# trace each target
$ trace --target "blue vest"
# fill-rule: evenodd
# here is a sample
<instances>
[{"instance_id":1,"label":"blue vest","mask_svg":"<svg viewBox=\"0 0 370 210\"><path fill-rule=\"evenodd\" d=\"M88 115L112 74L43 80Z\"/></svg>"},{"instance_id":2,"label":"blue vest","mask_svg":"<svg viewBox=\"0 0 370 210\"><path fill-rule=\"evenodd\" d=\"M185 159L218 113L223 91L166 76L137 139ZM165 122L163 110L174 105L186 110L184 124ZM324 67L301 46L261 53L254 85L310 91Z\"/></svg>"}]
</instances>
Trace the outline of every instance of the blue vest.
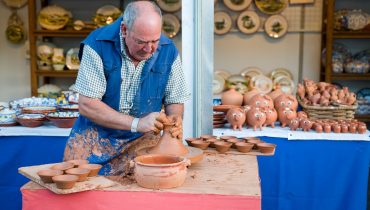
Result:
<instances>
[{"instance_id":1,"label":"blue vest","mask_svg":"<svg viewBox=\"0 0 370 210\"><path fill-rule=\"evenodd\" d=\"M152 112L159 112L163 103L165 90L171 69L173 63L178 55L177 49L172 40L161 35L157 51L153 55L145 64L142 70L139 87L134 98L133 104L130 115L134 117L142 117ZM79 57L82 58L83 46L87 45L94 49L101 58L103 62L105 76L107 83L106 91L102 101L115 110L119 111L121 84L122 81L121 76L122 61L119 32L122 17L110 25L98 29L92 32L81 44ZM99 136L95 139L109 139L110 143L115 147L117 153L129 142L143 135L140 133L133 133L127 130L117 130L108 128L98 125L82 115L76 121L71 131L70 138L74 138L76 134L84 135L85 131L93 129L97 131ZM105 162L112 158L104 155L95 160L99 157L89 157L90 162Z\"/></svg>"}]
</instances>

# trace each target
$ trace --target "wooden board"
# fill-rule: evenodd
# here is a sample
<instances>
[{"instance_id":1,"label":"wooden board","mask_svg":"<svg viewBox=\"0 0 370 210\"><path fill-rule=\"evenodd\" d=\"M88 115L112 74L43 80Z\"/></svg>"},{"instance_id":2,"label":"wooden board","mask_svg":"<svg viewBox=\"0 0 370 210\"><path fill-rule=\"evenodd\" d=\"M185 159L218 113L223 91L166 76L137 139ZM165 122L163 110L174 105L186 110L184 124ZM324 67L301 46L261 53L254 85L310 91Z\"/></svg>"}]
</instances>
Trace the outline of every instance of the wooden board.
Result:
<instances>
[{"instance_id":1,"label":"wooden board","mask_svg":"<svg viewBox=\"0 0 370 210\"><path fill-rule=\"evenodd\" d=\"M261 156L273 156L275 152L275 150L271 153L261 153L259 150L255 149L251 150L250 152L244 153L240 152L233 148L230 149L230 150L224 153L225 154L240 155L244 155ZM215 154L216 153L220 154L220 153L216 151L216 149L208 147L204 152L207 153Z\"/></svg>"},{"instance_id":2,"label":"wooden board","mask_svg":"<svg viewBox=\"0 0 370 210\"><path fill-rule=\"evenodd\" d=\"M117 183L106 178L102 176L90 177L85 181L81 182L76 182L75 186L73 188L69 189L59 189L57 188L55 183L46 183L42 182L40 178L37 174L38 171L45 169L49 169L53 164L46 164L44 165L31 166L27 167L22 167L18 169L18 172L31 180L48 189L57 194L67 194L79 192L84 191L109 187L113 186Z\"/></svg>"}]
</instances>

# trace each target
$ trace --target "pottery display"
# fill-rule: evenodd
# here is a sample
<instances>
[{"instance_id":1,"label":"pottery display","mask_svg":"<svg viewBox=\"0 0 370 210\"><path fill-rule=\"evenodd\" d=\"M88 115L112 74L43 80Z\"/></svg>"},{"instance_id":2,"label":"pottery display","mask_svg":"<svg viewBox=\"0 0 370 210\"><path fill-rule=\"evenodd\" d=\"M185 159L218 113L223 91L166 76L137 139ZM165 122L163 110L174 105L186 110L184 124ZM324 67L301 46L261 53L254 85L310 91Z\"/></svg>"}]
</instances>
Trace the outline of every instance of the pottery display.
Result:
<instances>
[{"instance_id":1,"label":"pottery display","mask_svg":"<svg viewBox=\"0 0 370 210\"><path fill-rule=\"evenodd\" d=\"M65 173L70 175L74 175L78 176L78 178L77 182L81 182L87 180L87 178L90 172L90 170L85 168L70 168L72 169L67 169L65 172Z\"/></svg>"},{"instance_id":2,"label":"pottery display","mask_svg":"<svg viewBox=\"0 0 370 210\"><path fill-rule=\"evenodd\" d=\"M232 145L232 143L221 141L216 142L214 143L216 150L220 153L224 153L228 151Z\"/></svg>"},{"instance_id":3,"label":"pottery display","mask_svg":"<svg viewBox=\"0 0 370 210\"><path fill-rule=\"evenodd\" d=\"M233 130L242 130L242 127L246 120L246 115L243 109L241 108L233 108L229 110L226 115L227 120L230 124Z\"/></svg>"},{"instance_id":4,"label":"pottery display","mask_svg":"<svg viewBox=\"0 0 370 210\"><path fill-rule=\"evenodd\" d=\"M102 167L102 165L98 164L93 164L89 163L91 164L83 164L78 166L78 168L90 169L88 170L90 170L90 174L89 172L88 177L90 177L97 176L99 172Z\"/></svg>"},{"instance_id":5,"label":"pottery display","mask_svg":"<svg viewBox=\"0 0 370 210\"><path fill-rule=\"evenodd\" d=\"M79 115L79 113L77 112L71 112L65 111L67 112L55 112L47 114L47 119L53 123L56 126L60 128L69 128L73 127L74 122L76 121Z\"/></svg>"},{"instance_id":6,"label":"pottery display","mask_svg":"<svg viewBox=\"0 0 370 210\"><path fill-rule=\"evenodd\" d=\"M56 176L53 176L52 178L53 182L55 182L57 188L62 189L69 189L73 188L78 179L78 176L74 175L60 175Z\"/></svg>"},{"instance_id":7,"label":"pottery display","mask_svg":"<svg viewBox=\"0 0 370 210\"><path fill-rule=\"evenodd\" d=\"M275 109L273 108L267 108L263 110L266 116L266 120L263 126L268 126L268 125L272 127L273 129L275 126L275 122L277 121L278 115Z\"/></svg>"},{"instance_id":8,"label":"pottery display","mask_svg":"<svg viewBox=\"0 0 370 210\"><path fill-rule=\"evenodd\" d=\"M246 153L251 151L254 145L255 144L243 142L237 142L239 143L235 143L236 148L239 152Z\"/></svg>"},{"instance_id":9,"label":"pottery display","mask_svg":"<svg viewBox=\"0 0 370 210\"><path fill-rule=\"evenodd\" d=\"M284 128L285 126L289 125L290 121L297 117L297 115L296 111L287 107L284 108L286 109L280 109L278 113L278 119L280 122L282 127Z\"/></svg>"},{"instance_id":10,"label":"pottery display","mask_svg":"<svg viewBox=\"0 0 370 210\"><path fill-rule=\"evenodd\" d=\"M207 149L210 143L210 142L205 141L201 140L195 140L191 142L192 146L203 150Z\"/></svg>"},{"instance_id":11,"label":"pottery display","mask_svg":"<svg viewBox=\"0 0 370 210\"><path fill-rule=\"evenodd\" d=\"M136 157L134 161L135 163L134 177L139 186L146 188L153 189L160 189L175 188L181 186L185 182L187 171L187 166L191 163L185 158L171 155L155 154L145 155Z\"/></svg>"},{"instance_id":12,"label":"pottery display","mask_svg":"<svg viewBox=\"0 0 370 210\"><path fill-rule=\"evenodd\" d=\"M0 110L0 126L6 126L15 125L16 123L16 112L17 111L13 110L6 108L5 108Z\"/></svg>"},{"instance_id":13,"label":"pottery display","mask_svg":"<svg viewBox=\"0 0 370 210\"><path fill-rule=\"evenodd\" d=\"M275 109L279 111L279 109L290 108L294 110L297 110L298 106L298 102L296 98L296 97L293 96L288 94L282 94L274 100L274 103Z\"/></svg>"},{"instance_id":14,"label":"pottery display","mask_svg":"<svg viewBox=\"0 0 370 210\"><path fill-rule=\"evenodd\" d=\"M42 125L45 120L45 115L41 114L22 114L17 116L16 121L23 126L28 127L38 127Z\"/></svg>"},{"instance_id":15,"label":"pottery display","mask_svg":"<svg viewBox=\"0 0 370 210\"><path fill-rule=\"evenodd\" d=\"M230 105L241 106L243 102L243 95L235 90L235 88L232 88L227 91L223 92L221 96L221 101L223 105Z\"/></svg>"},{"instance_id":16,"label":"pottery display","mask_svg":"<svg viewBox=\"0 0 370 210\"><path fill-rule=\"evenodd\" d=\"M262 127L266 120L266 115L261 109L257 108L252 108L247 114L247 125L251 126L252 127L254 131L258 128L261 130L262 130Z\"/></svg>"},{"instance_id":17,"label":"pottery display","mask_svg":"<svg viewBox=\"0 0 370 210\"><path fill-rule=\"evenodd\" d=\"M59 170L41 170L37 172L37 174L44 183L53 183L52 177L55 176L64 174L63 173L63 171Z\"/></svg>"}]
</instances>

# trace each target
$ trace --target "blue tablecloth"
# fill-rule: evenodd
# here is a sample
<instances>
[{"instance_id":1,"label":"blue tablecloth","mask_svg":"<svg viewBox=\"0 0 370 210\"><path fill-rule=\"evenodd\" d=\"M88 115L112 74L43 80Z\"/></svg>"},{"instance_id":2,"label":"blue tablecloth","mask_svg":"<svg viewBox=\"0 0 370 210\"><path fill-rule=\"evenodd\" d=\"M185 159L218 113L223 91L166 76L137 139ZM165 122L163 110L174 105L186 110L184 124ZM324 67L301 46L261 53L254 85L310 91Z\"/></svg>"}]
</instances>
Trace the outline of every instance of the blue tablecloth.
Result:
<instances>
[{"instance_id":1,"label":"blue tablecloth","mask_svg":"<svg viewBox=\"0 0 370 210\"><path fill-rule=\"evenodd\" d=\"M366 210L368 181L370 158L370 142L362 141L356 141L304 140L290 141L280 138L262 137L263 140L269 142L277 144L275 155L271 157L258 156L259 172L261 180L262 200L262 210L269 210Z\"/></svg>"},{"instance_id":2,"label":"blue tablecloth","mask_svg":"<svg viewBox=\"0 0 370 210\"><path fill-rule=\"evenodd\" d=\"M258 157L259 171L261 179L262 201L262 210L269 210L366 210L366 202L368 174L370 159L370 142L362 141L343 141L317 140L311 141L307 140L293 141L280 138L262 137L265 141L277 144L275 156L263 157ZM10 210L21 209L21 198L20 187L29 180L16 172L19 167L57 162L61 162L67 137L33 136L0 136L0 171L0 202L3 210Z\"/></svg>"}]
</instances>

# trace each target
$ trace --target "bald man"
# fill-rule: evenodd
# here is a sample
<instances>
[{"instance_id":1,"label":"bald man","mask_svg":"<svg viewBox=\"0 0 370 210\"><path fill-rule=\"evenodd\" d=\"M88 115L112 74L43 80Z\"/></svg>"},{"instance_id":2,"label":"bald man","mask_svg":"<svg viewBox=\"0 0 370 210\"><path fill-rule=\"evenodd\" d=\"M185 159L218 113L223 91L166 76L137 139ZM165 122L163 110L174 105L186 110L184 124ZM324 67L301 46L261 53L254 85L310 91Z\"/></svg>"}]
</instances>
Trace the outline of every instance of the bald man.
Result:
<instances>
[{"instance_id":1,"label":"bald man","mask_svg":"<svg viewBox=\"0 0 370 210\"><path fill-rule=\"evenodd\" d=\"M81 43L79 56L81 61L80 67L74 88L79 94L79 106L80 116L76 121L71 131L65 150L64 160L77 159L87 159L91 163L96 163L104 165L99 174L109 176L123 176L129 173L129 160L133 159L137 149L147 146L153 146L158 140L158 132L164 127L159 117L163 104L166 115L177 125L172 131L173 136L182 139L182 119L184 107L183 103L188 99L190 95L185 83L184 76L178 51L173 42L161 33L162 21L162 15L160 10L154 3L147 1L136 1L127 5L123 16L110 25L95 30Z\"/></svg>"}]
</instances>

